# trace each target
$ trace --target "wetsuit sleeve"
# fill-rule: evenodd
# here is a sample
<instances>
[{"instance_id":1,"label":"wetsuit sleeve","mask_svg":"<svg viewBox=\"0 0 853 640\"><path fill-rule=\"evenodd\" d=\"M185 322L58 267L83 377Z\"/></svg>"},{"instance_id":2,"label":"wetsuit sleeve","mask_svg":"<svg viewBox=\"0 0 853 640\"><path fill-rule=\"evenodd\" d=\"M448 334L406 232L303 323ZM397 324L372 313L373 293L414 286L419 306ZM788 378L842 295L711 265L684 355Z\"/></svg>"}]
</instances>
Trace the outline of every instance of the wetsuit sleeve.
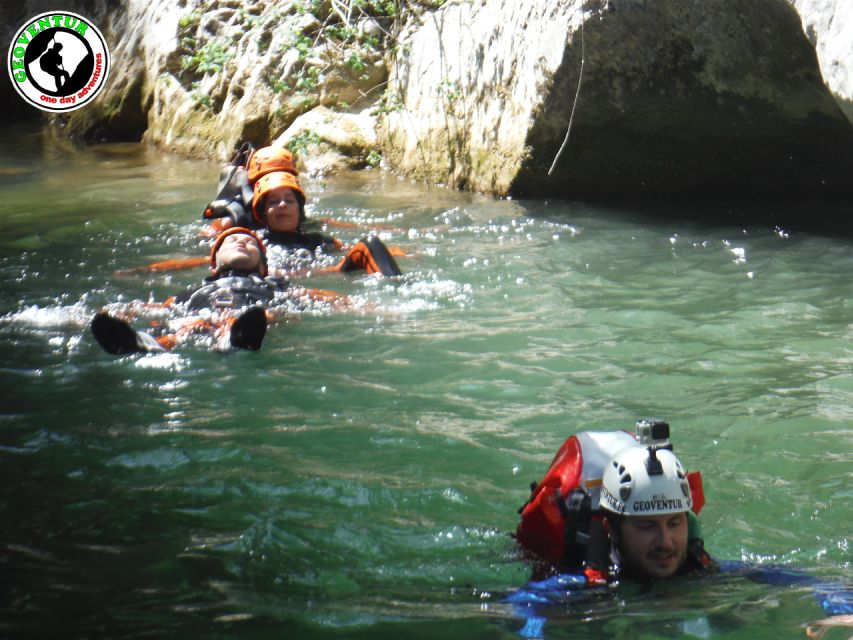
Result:
<instances>
[{"instance_id":1,"label":"wetsuit sleeve","mask_svg":"<svg viewBox=\"0 0 853 640\"><path fill-rule=\"evenodd\" d=\"M583 593L591 591L587 589L587 581L585 576L574 574L561 574L539 581L531 581L522 587L512 592L505 598L505 602L511 604L514 614L524 621L524 625L517 633L524 638L543 638L544 629L547 619L543 614L542 607L558 604L563 604L569 601L583 597Z\"/></svg>"},{"instance_id":2,"label":"wetsuit sleeve","mask_svg":"<svg viewBox=\"0 0 853 640\"><path fill-rule=\"evenodd\" d=\"M204 211L203 219L209 222L219 230L223 230L228 227L235 226L243 227L252 229L257 228L256 220L249 215L244 207L240 203L232 202L217 211L210 211L211 208L215 203L211 203ZM223 223L226 219L230 223ZM212 214L208 215L209 210Z\"/></svg>"},{"instance_id":3,"label":"wetsuit sleeve","mask_svg":"<svg viewBox=\"0 0 853 640\"><path fill-rule=\"evenodd\" d=\"M817 602L826 613L832 616L853 614L853 589L848 585L818 579L802 571L784 566L758 566L736 561L720 561L720 570L724 572L736 572L753 581L764 584L784 586L791 586L798 585L811 587Z\"/></svg>"}]
</instances>

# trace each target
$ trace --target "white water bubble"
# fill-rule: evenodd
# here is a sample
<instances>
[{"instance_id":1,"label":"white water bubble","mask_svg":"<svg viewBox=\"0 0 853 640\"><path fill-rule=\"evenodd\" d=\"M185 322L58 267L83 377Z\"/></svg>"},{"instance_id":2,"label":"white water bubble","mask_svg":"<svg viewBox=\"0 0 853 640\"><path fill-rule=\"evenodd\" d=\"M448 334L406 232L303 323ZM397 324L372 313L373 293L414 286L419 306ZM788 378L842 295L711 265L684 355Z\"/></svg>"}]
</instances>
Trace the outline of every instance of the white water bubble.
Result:
<instances>
[{"instance_id":1,"label":"white water bubble","mask_svg":"<svg viewBox=\"0 0 853 640\"><path fill-rule=\"evenodd\" d=\"M729 250L735 257L734 263L738 264L742 264L746 262L746 252L745 248L741 247L733 247Z\"/></svg>"},{"instance_id":2,"label":"white water bubble","mask_svg":"<svg viewBox=\"0 0 853 640\"><path fill-rule=\"evenodd\" d=\"M53 327L59 327L69 325L80 325L88 323L91 312L83 303L76 303L72 305L59 305L43 307L36 305L31 305L3 316L2 321L18 324L23 324L42 328Z\"/></svg>"},{"instance_id":3,"label":"white water bubble","mask_svg":"<svg viewBox=\"0 0 853 640\"><path fill-rule=\"evenodd\" d=\"M442 493L443 497L452 502L459 504L465 503L465 497L461 493L456 490L451 488L446 488ZM452 538L452 533L448 536Z\"/></svg>"},{"instance_id":4,"label":"white water bubble","mask_svg":"<svg viewBox=\"0 0 853 640\"><path fill-rule=\"evenodd\" d=\"M157 354L151 354L137 359L134 363L134 367L138 369L181 371L186 369L187 364L178 354L172 353L159 353Z\"/></svg>"},{"instance_id":5,"label":"white water bubble","mask_svg":"<svg viewBox=\"0 0 853 640\"><path fill-rule=\"evenodd\" d=\"M691 620L686 620L682 623L685 634L689 636L705 639L711 638L713 634L709 622L705 616Z\"/></svg>"}]
</instances>

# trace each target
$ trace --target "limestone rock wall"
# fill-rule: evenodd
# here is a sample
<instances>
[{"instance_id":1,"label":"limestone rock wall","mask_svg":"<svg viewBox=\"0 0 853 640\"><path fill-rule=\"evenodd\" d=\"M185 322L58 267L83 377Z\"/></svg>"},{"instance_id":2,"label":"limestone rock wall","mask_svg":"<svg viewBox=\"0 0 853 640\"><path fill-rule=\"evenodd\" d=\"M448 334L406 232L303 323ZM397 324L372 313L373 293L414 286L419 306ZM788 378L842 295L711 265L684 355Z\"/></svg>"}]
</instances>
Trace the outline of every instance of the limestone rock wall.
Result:
<instances>
[{"instance_id":1,"label":"limestone rock wall","mask_svg":"<svg viewBox=\"0 0 853 640\"><path fill-rule=\"evenodd\" d=\"M420 179L499 194L585 196L718 193L848 193L853 172L853 130L824 85L813 47L804 36L798 14L785 0L608 0L603 2L478 0L452 2L404 30L391 73L391 87L398 91L396 109L385 118L386 153L394 166ZM552 174L548 173L565 137L573 109L575 113L568 143Z\"/></svg>"},{"instance_id":2,"label":"limestone rock wall","mask_svg":"<svg viewBox=\"0 0 853 640\"><path fill-rule=\"evenodd\" d=\"M835 97L848 119L853 123L853 4L848 0L791 0L801 17L805 33L815 48L825 83Z\"/></svg>"},{"instance_id":3,"label":"limestone rock wall","mask_svg":"<svg viewBox=\"0 0 853 640\"><path fill-rule=\"evenodd\" d=\"M453 2L410 23L401 35L389 82L391 93L382 131L390 164L403 169L420 179L480 191L506 194L528 153L526 141L553 83L553 77L562 64L567 41L581 22L580 0L476 0L472 2Z\"/></svg>"},{"instance_id":4,"label":"limestone rock wall","mask_svg":"<svg viewBox=\"0 0 853 640\"><path fill-rule=\"evenodd\" d=\"M96 102L89 108L53 119L69 133L92 140L137 139L183 154L225 158L245 139L264 145L291 126L297 117L319 106L343 111L361 112L380 97L387 75L381 44L384 35L382 21L355 14L345 24L329 3L300 0L85 0L27 0L12 18L13 24L44 11L63 9L82 12L97 22L110 46L112 66L108 83ZM336 37L320 37L322 31Z\"/></svg>"}]
</instances>

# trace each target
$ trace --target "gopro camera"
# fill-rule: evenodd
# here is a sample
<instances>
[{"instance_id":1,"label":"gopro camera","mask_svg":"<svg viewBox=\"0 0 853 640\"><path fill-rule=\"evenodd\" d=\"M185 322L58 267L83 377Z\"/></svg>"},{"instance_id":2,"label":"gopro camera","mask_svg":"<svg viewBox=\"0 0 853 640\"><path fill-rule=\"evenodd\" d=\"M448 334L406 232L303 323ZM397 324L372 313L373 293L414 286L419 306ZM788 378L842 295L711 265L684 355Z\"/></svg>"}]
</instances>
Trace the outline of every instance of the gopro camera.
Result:
<instances>
[{"instance_id":1,"label":"gopro camera","mask_svg":"<svg viewBox=\"0 0 853 640\"><path fill-rule=\"evenodd\" d=\"M669 440L670 434L670 425L665 421L658 419L644 419L636 422L635 426L639 444L646 446L653 446L659 448L673 448Z\"/></svg>"}]
</instances>

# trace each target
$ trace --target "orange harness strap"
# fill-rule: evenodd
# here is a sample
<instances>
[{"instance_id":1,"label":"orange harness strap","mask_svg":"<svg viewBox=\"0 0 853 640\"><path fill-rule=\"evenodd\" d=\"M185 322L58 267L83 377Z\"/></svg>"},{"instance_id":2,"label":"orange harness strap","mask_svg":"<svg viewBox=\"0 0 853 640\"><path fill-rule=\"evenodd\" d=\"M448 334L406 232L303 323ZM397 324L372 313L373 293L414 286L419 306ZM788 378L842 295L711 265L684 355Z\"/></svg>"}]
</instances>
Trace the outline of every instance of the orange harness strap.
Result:
<instances>
[{"instance_id":1,"label":"orange harness strap","mask_svg":"<svg viewBox=\"0 0 853 640\"><path fill-rule=\"evenodd\" d=\"M199 318L195 318L189 320L172 333L164 334L155 338L158 343L166 349L170 350L185 339L189 335L194 333L213 332L217 327L217 325L207 320ZM155 321L151 323L152 327L160 325L159 321Z\"/></svg>"},{"instance_id":2,"label":"orange harness strap","mask_svg":"<svg viewBox=\"0 0 853 640\"><path fill-rule=\"evenodd\" d=\"M192 268L210 263L208 257L193 257L191 258L186 258L170 259L149 264L144 266L115 271L115 275L125 275L143 272L153 272L179 270Z\"/></svg>"},{"instance_id":3,"label":"orange harness strap","mask_svg":"<svg viewBox=\"0 0 853 640\"><path fill-rule=\"evenodd\" d=\"M204 227L200 233L200 236L204 238L214 238L231 226L232 226L231 218L217 218L210 220L209 224ZM226 226L225 220L229 222L228 226Z\"/></svg>"},{"instance_id":4,"label":"orange harness strap","mask_svg":"<svg viewBox=\"0 0 853 640\"><path fill-rule=\"evenodd\" d=\"M158 343L163 347L168 350L172 350L176 346L178 342L177 336L173 334L167 334L155 338Z\"/></svg>"},{"instance_id":5,"label":"orange harness strap","mask_svg":"<svg viewBox=\"0 0 853 640\"><path fill-rule=\"evenodd\" d=\"M389 224L366 224L343 221L328 217L322 217L315 220L329 227L353 229L369 227L373 229L377 229L395 231L400 230L396 227Z\"/></svg>"},{"instance_id":6,"label":"orange harness strap","mask_svg":"<svg viewBox=\"0 0 853 640\"><path fill-rule=\"evenodd\" d=\"M166 349L170 350L185 339L189 335L197 333L211 333L216 341L220 342L226 340L233 324L236 320L236 316L229 313L221 315L218 319L209 320L198 318L192 319L181 326L173 333L165 334L156 338L157 342ZM267 313L268 320L272 318L271 314Z\"/></svg>"}]
</instances>

